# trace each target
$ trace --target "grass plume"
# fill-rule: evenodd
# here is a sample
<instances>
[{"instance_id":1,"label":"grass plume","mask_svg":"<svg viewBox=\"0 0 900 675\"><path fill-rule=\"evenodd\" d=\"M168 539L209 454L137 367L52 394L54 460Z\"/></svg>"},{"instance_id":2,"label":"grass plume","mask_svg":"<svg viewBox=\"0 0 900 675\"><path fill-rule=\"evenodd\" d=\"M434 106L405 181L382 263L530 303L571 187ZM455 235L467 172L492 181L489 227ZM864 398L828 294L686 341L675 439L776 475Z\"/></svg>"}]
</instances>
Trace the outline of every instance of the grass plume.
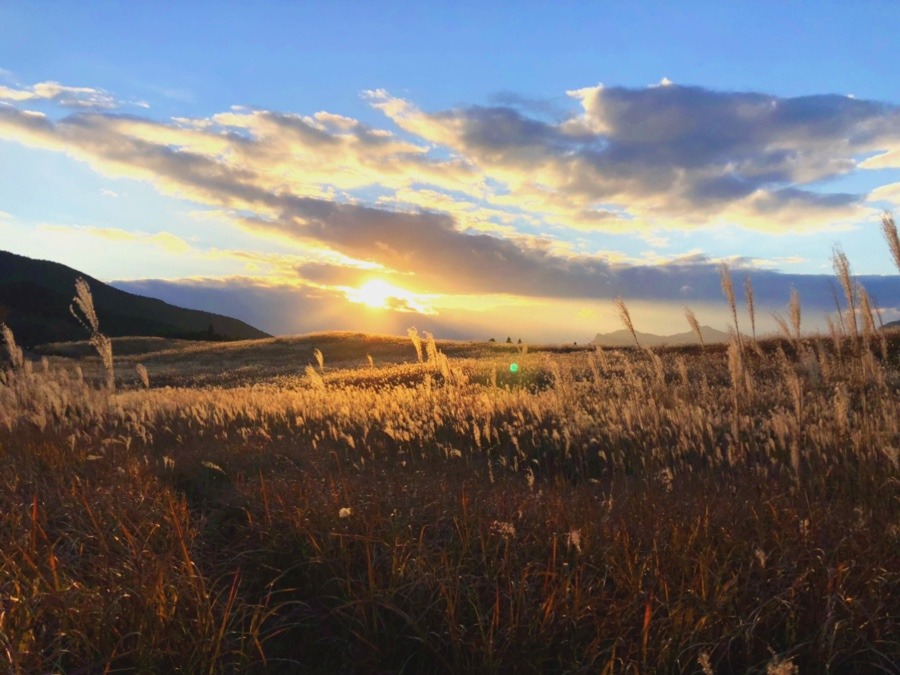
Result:
<instances>
[{"instance_id":1,"label":"grass plume","mask_svg":"<svg viewBox=\"0 0 900 675\"><path fill-rule=\"evenodd\" d=\"M755 312L754 291L751 278L748 274L744 280L745 297L751 326L751 332L753 341L756 342L756 321Z\"/></svg>"},{"instance_id":2,"label":"grass plume","mask_svg":"<svg viewBox=\"0 0 900 675\"><path fill-rule=\"evenodd\" d=\"M90 343L95 349L102 362L105 373L106 388L112 394L115 390L115 378L112 347L112 342L107 336L100 332L99 321L94 305L89 285L83 278L77 278L75 284L75 296L69 309L71 314L90 334Z\"/></svg>"},{"instance_id":3,"label":"grass plume","mask_svg":"<svg viewBox=\"0 0 900 675\"><path fill-rule=\"evenodd\" d=\"M720 278L722 290L728 303L732 315L737 343L740 349L743 350L743 341L740 332L735 294L731 274L727 264L723 262L720 266Z\"/></svg>"},{"instance_id":4,"label":"grass plume","mask_svg":"<svg viewBox=\"0 0 900 675\"><path fill-rule=\"evenodd\" d=\"M685 306L683 308L685 317L692 330L696 335L701 346L701 348L705 348L705 344L700 324L692 310Z\"/></svg>"},{"instance_id":5,"label":"grass plume","mask_svg":"<svg viewBox=\"0 0 900 675\"><path fill-rule=\"evenodd\" d=\"M624 301L621 297L615 297L614 304L617 315L624 326L631 334L636 346L640 348L641 346L632 322L629 311Z\"/></svg>"},{"instance_id":6,"label":"grass plume","mask_svg":"<svg viewBox=\"0 0 900 675\"><path fill-rule=\"evenodd\" d=\"M17 346L12 330L5 324L0 324L0 332L2 332L4 342L9 360L13 370L21 370L24 366L24 357L22 349Z\"/></svg>"},{"instance_id":7,"label":"grass plume","mask_svg":"<svg viewBox=\"0 0 900 675\"><path fill-rule=\"evenodd\" d=\"M845 253L839 246L834 246L832 253L832 265L839 282L843 290L848 307L847 314L848 322L851 329L851 334L854 340L858 339L859 335L859 331L857 317L857 298L850 268L850 264Z\"/></svg>"},{"instance_id":8,"label":"grass plume","mask_svg":"<svg viewBox=\"0 0 900 675\"><path fill-rule=\"evenodd\" d=\"M882 231L889 248L891 254L899 271L900 269L900 237L892 213L886 211L882 217Z\"/></svg>"}]
</instances>

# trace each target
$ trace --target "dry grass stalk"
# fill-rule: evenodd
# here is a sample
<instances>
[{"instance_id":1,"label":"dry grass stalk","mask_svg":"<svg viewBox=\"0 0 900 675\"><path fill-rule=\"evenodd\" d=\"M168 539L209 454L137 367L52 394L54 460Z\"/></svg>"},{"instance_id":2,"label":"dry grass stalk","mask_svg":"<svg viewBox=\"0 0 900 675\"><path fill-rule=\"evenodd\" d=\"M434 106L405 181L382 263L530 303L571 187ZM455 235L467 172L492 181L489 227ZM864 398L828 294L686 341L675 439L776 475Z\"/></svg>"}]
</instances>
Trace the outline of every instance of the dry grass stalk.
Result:
<instances>
[{"instance_id":1,"label":"dry grass stalk","mask_svg":"<svg viewBox=\"0 0 900 675\"><path fill-rule=\"evenodd\" d=\"M851 330L851 334L854 340L858 339L859 333L857 318L856 314L857 302L850 269L850 265L845 253L839 246L835 246L832 253L832 262L833 268L844 292L848 307L847 315Z\"/></svg>"},{"instance_id":2,"label":"dry grass stalk","mask_svg":"<svg viewBox=\"0 0 900 675\"><path fill-rule=\"evenodd\" d=\"M829 284L838 319L838 323L840 330L840 336L842 337L847 334L847 330L843 315L843 310L840 303L837 290L832 280Z\"/></svg>"},{"instance_id":3,"label":"dry grass stalk","mask_svg":"<svg viewBox=\"0 0 900 675\"><path fill-rule=\"evenodd\" d=\"M438 356L438 351L434 336L430 332L424 331L425 343L426 362L434 364L437 368Z\"/></svg>"},{"instance_id":4,"label":"dry grass stalk","mask_svg":"<svg viewBox=\"0 0 900 675\"><path fill-rule=\"evenodd\" d=\"M106 387L110 393L115 391L115 379L112 348L112 341L99 331L99 320L96 313L91 292L88 283L82 278L77 278L75 284L75 296L70 307L70 313L91 333L89 343L95 348L102 362L106 376Z\"/></svg>"},{"instance_id":5,"label":"dry grass stalk","mask_svg":"<svg viewBox=\"0 0 900 675\"><path fill-rule=\"evenodd\" d=\"M5 324L0 324L0 329L2 332L8 356L10 360L13 370L19 370L23 368L24 362L24 355L22 349L17 346L12 330Z\"/></svg>"},{"instance_id":6,"label":"dry grass stalk","mask_svg":"<svg viewBox=\"0 0 900 675\"><path fill-rule=\"evenodd\" d=\"M751 278L748 274L745 278L744 283L745 296L751 327L752 340L756 343L755 309L754 294Z\"/></svg>"},{"instance_id":7,"label":"dry grass stalk","mask_svg":"<svg viewBox=\"0 0 900 675\"><path fill-rule=\"evenodd\" d=\"M734 399L735 408L737 409L740 397L747 389L747 380L745 372L745 367L743 355L738 337L733 331L730 331L730 339L728 347L728 366L731 383L731 389Z\"/></svg>"},{"instance_id":8,"label":"dry grass stalk","mask_svg":"<svg viewBox=\"0 0 900 675\"><path fill-rule=\"evenodd\" d=\"M305 367L305 372L307 380L312 388L320 390L325 389L325 383L320 373L315 370L310 364Z\"/></svg>"},{"instance_id":9,"label":"dry grass stalk","mask_svg":"<svg viewBox=\"0 0 900 675\"><path fill-rule=\"evenodd\" d=\"M743 350L743 344L739 326L737 308L732 278L727 264L723 262L720 267L721 286L724 294L728 302L732 315L737 343L740 349Z\"/></svg>"},{"instance_id":10,"label":"dry grass stalk","mask_svg":"<svg viewBox=\"0 0 900 675\"><path fill-rule=\"evenodd\" d=\"M789 306L789 313L793 330L793 335L797 348L799 348L801 337L801 306L799 293L796 289L792 289Z\"/></svg>"},{"instance_id":11,"label":"dry grass stalk","mask_svg":"<svg viewBox=\"0 0 900 675\"><path fill-rule=\"evenodd\" d=\"M88 283L82 278L77 278L75 284L75 295L72 305L70 305L70 312L75 319L92 334L99 333L99 321L94 306L91 292ZM81 315L77 312L80 311Z\"/></svg>"},{"instance_id":12,"label":"dry grass stalk","mask_svg":"<svg viewBox=\"0 0 900 675\"><path fill-rule=\"evenodd\" d=\"M634 340L636 346L639 348L641 347L628 310L623 299L620 297L616 297L614 303L617 315L631 335Z\"/></svg>"},{"instance_id":13,"label":"dry grass stalk","mask_svg":"<svg viewBox=\"0 0 900 675\"><path fill-rule=\"evenodd\" d=\"M861 283L856 283L856 292L860 305L860 313L862 317L864 333L866 339L874 338L876 334L875 318L873 309L869 294Z\"/></svg>"},{"instance_id":14,"label":"dry grass stalk","mask_svg":"<svg viewBox=\"0 0 900 675\"><path fill-rule=\"evenodd\" d=\"M893 216L890 212L886 212L882 217L882 230L889 247L891 253L897 267L900 271L900 237Z\"/></svg>"},{"instance_id":15,"label":"dry grass stalk","mask_svg":"<svg viewBox=\"0 0 900 675\"><path fill-rule=\"evenodd\" d=\"M777 313L773 313L772 317L776 323L782 336L789 341L793 341L792 334L790 329L786 321L782 316Z\"/></svg>"},{"instance_id":16,"label":"dry grass stalk","mask_svg":"<svg viewBox=\"0 0 900 675\"><path fill-rule=\"evenodd\" d=\"M700 324L692 310L685 306L683 306L685 317L691 328L697 337L702 348L705 349L705 345Z\"/></svg>"},{"instance_id":17,"label":"dry grass stalk","mask_svg":"<svg viewBox=\"0 0 900 675\"><path fill-rule=\"evenodd\" d=\"M149 375L146 367L143 364L139 363L134 366L141 382L145 389L149 387Z\"/></svg>"},{"instance_id":18,"label":"dry grass stalk","mask_svg":"<svg viewBox=\"0 0 900 675\"><path fill-rule=\"evenodd\" d=\"M315 358L319 368L320 373L324 373L324 357L322 352L317 348L312 352Z\"/></svg>"},{"instance_id":19,"label":"dry grass stalk","mask_svg":"<svg viewBox=\"0 0 900 675\"><path fill-rule=\"evenodd\" d=\"M411 326L407 331L407 334L411 341L415 349L419 363L423 363L423 355L421 339L416 328Z\"/></svg>"}]
</instances>

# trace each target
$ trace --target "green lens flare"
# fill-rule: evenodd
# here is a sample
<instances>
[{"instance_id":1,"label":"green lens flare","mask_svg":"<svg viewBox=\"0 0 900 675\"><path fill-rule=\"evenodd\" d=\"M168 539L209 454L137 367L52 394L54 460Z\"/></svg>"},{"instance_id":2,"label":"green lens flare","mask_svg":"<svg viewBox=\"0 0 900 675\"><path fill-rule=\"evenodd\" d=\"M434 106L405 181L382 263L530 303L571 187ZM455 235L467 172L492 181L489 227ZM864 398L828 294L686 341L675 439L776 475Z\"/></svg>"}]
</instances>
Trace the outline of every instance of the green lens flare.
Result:
<instances>
[{"instance_id":1,"label":"green lens flare","mask_svg":"<svg viewBox=\"0 0 900 675\"><path fill-rule=\"evenodd\" d=\"M518 372L519 367L517 363L511 363L509 367L510 372L514 373Z\"/></svg>"}]
</instances>

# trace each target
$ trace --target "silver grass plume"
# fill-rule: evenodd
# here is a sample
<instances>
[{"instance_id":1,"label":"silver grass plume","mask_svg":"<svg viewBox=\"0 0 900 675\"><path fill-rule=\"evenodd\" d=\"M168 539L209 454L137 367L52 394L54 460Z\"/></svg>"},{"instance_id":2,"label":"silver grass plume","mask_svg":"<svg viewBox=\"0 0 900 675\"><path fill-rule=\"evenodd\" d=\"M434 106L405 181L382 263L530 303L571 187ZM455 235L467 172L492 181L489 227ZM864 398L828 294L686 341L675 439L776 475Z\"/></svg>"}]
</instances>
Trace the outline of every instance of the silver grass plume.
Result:
<instances>
[{"instance_id":1,"label":"silver grass plume","mask_svg":"<svg viewBox=\"0 0 900 675\"><path fill-rule=\"evenodd\" d=\"M724 294L728 302L732 314L738 347L743 351L743 343L740 332L738 320L737 309L732 278L727 264L723 262L720 267L721 286Z\"/></svg>"},{"instance_id":2,"label":"silver grass plume","mask_svg":"<svg viewBox=\"0 0 900 675\"><path fill-rule=\"evenodd\" d=\"M791 291L791 295L789 307L789 311L793 332L794 339L799 349L799 345L801 336L801 306L799 293L794 287Z\"/></svg>"},{"instance_id":3,"label":"silver grass plume","mask_svg":"<svg viewBox=\"0 0 900 675\"><path fill-rule=\"evenodd\" d=\"M882 228L884 236L888 244L898 270L900 270L900 238L893 216L890 212L886 212L882 217Z\"/></svg>"},{"instance_id":4,"label":"silver grass plume","mask_svg":"<svg viewBox=\"0 0 900 675\"><path fill-rule=\"evenodd\" d=\"M420 337L416 328L412 327L407 330L407 334L412 342L417 354L418 362L421 363L423 362L422 346Z\"/></svg>"},{"instance_id":5,"label":"silver grass plume","mask_svg":"<svg viewBox=\"0 0 900 675\"><path fill-rule=\"evenodd\" d=\"M12 364L13 370L18 370L22 368L24 364L24 357L22 349L17 346L14 337L12 330L5 324L0 324L0 330L2 330L4 340L8 355Z\"/></svg>"},{"instance_id":6,"label":"silver grass plume","mask_svg":"<svg viewBox=\"0 0 900 675\"><path fill-rule=\"evenodd\" d=\"M832 254L832 265L844 292L848 305L848 316L853 338L857 339L859 335L858 324L856 314L856 294L852 282L852 278L850 270L850 265L846 255L839 246L834 246Z\"/></svg>"},{"instance_id":7,"label":"silver grass plume","mask_svg":"<svg viewBox=\"0 0 900 675\"><path fill-rule=\"evenodd\" d=\"M638 349L641 346L638 339L631 319L630 314L624 301L621 297L616 297L614 301L617 314L622 323L631 334Z\"/></svg>"},{"instance_id":8,"label":"silver grass plume","mask_svg":"<svg viewBox=\"0 0 900 675\"><path fill-rule=\"evenodd\" d=\"M89 286L85 280L79 277L75 283L75 296L70 307L70 313L91 333L90 342L97 352L102 362L106 375L106 387L111 392L115 391L115 379L113 363L112 345L111 340L99 331L99 321L95 310L91 292Z\"/></svg>"},{"instance_id":9,"label":"silver grass plume","mask_svg":"<svg viewBox=\"0 0 900 675\"><path fill-rule=\"evenodd\" d=\"M756 340L755 317L755 312L754 293L751 279L749 275L746 275L744 282L745 296L747 304L748 312L751 324L751 332L754 343Z\"/></svg>"},{"instance_id":10,"label":"silver grass plume","mask_svg":"<svg viewBox=\"0 0 900 675\"><path fill-rule=\"evenodd\" d=\"M702 348L705 348L705 343L702 334L701 327L693 311L684 305L685 317L691 328L697 336Z\"/></svg>"}]
</instances>

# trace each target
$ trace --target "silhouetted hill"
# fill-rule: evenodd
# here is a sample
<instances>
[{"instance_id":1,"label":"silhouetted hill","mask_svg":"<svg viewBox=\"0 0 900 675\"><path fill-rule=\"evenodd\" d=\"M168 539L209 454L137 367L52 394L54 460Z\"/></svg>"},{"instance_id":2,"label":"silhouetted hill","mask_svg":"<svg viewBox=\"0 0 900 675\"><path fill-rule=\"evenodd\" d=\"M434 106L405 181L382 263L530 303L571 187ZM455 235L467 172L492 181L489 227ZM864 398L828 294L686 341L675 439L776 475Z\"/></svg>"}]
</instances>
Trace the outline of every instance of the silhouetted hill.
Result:
<instances>
[{"instance_id":1,"label":"silhouetted hill","mask_svg":"<svg viewBox=\"0 0 900 675\"><path fill-rule=\"evenodd\" d=\"M884 328L900 328L900 320L897 320L884 324Z\"/></svg>"},{"instance_id":2,"label":"silhouetted hill","mask_svg":"<svg viewBox=\"0 0 900 675\"><path fill-rule=\"evenodd\" d=\"M110 337L129 336L155 336L168 338L230 340L263 338L269 335L239 320L222 315L177 307L162 301L118 290L74 269L58 263L34 259L0 250L0 322L5 322L13 331L18 343L27 346L50 342L82 340L87 337L86 331L68 311L75 293L75 281L79 276L87 280L92 293L102 332Z\"/></svg>"},{"instance_id":3,"label":"silhouetted hill","mask_svg":"<svg viewBox=\"0 0 900 675\"><path fill-rule=\"evenodd\" d=\"M642 347L651 347L667 345L672 346L699 344L696 334L692 331L665 336L638 332L637 337ZM634 345L634 340L630 332L625 329L621 329L607 334L597 334L592 343L605 347L611 347L630 346ZM710 344L727 342L730 338L727 333L712 328L708 326L701 326L701 332L705 343Z\"/></svg>"}]
</instances>

